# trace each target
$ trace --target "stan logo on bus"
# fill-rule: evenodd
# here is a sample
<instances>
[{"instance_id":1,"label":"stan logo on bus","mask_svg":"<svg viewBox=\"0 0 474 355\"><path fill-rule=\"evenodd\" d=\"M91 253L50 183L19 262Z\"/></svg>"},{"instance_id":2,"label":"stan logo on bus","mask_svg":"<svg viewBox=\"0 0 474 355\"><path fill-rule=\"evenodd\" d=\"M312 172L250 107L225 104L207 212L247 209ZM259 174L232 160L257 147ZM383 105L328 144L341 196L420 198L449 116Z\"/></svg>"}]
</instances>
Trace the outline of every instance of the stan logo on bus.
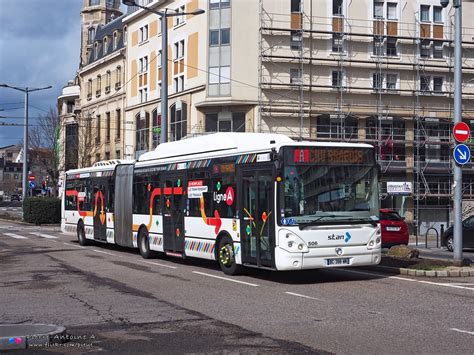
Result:
<instances>
[{"instance_id":1,"label":"stan logo on bus","mask_svg":"<svg viewBox=\"0 0 474 355\"><path fill-rule=\"evenodd\" d=\"M234 200L234 190L230 185L226 190L225 194L214 192L213 198L215 202L219 204L221 201L225 201L227 205L231 206L233 204Z\"/></svg>"}]
</instances>

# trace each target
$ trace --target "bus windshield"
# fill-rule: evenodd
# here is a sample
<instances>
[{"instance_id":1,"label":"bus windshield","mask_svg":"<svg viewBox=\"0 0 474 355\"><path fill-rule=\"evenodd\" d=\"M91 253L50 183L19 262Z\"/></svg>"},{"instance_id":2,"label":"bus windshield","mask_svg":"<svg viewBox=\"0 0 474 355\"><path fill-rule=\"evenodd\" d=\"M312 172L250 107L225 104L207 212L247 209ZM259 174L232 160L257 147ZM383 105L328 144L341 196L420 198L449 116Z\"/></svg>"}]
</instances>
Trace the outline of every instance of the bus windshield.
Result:
<instances>
[{"instance_id":1,"label":"bus windshield","mask_svg":"<svg viewBox=\"0 0 474 355\"><path fill-rule=\"evenodd\" d=\"M375 162L373 149L367 148L315 147L283 147L284 164L282 180L278 185L279 207L281 214L281 224L313 224L343 221L377 221L379 205L378 186L378 170Z\"/></svg>"}]
</instances>

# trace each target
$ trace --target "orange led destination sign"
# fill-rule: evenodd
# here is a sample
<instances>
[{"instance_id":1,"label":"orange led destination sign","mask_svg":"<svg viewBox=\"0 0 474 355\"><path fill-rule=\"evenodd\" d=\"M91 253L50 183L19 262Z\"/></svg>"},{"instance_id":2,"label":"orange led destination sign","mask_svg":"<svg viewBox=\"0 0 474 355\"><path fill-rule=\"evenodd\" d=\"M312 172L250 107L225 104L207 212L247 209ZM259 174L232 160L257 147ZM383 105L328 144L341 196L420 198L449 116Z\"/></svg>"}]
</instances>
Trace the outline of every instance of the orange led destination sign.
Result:
<instances>
[{"instance_id":1,"label":"orange led destination sign","mask_svg":"<svg viewBox=\"0 0 474 355\"><path fill-rule=\"evenodd\" d=\"M338 164L360 164L364 163L365 150L359 149L328 148L303 148L299 149L294 149L293 160L294 163L315 163Z\"/></svg>"}]
</instances>

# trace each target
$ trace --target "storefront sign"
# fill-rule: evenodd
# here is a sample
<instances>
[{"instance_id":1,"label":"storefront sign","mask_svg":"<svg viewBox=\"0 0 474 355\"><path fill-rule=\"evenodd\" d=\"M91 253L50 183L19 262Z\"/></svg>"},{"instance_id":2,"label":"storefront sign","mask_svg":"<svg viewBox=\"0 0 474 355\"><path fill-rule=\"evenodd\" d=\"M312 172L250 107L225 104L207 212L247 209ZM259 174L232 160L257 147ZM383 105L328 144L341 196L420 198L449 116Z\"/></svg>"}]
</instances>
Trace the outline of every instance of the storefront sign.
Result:
<instances>
[{"instance_id":1,"label":"storefront sign","mask_svg":"<svg viewBox=\"0 0 474 355\"><path fill-rule=\"evenodd\" d=\"M390 195L411 195L413 192L412 187L412 183L410 182L387 182L387 193Z\"/></svg>"}]
</instances>

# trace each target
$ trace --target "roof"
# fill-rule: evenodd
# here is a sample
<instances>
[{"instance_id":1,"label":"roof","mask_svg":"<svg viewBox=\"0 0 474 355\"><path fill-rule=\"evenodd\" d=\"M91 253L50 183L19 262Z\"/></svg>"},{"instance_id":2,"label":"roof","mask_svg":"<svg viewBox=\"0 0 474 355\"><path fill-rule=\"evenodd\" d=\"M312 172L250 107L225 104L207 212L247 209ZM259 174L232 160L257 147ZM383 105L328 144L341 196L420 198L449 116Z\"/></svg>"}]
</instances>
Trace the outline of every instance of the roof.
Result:
<instances>
[{"instance_id":1,"label":"roof","mask_svg":"<svg viewBox=\"0 0 474 355\"><path fill-rule=\"evenodd\" d=\"M122 20L127 15L123 15L106 24L98 26L95 34L94 43L99 41L99 50L98 55L96 60L94 54L94 49L90 51L88 60L87 65L97 61L110 54L118 51L124 48L123 34L123 30L124 24ZM113 49L113 33L118 30L120 34L117 45L117 48ZM108 47L106 53L104 53L103 48L103 41L105 37L108 37Z\"/></svg>"},{"instance_id":2,"label":"roof","mask_svg":"<svg viewBox=\"0 0 474 355\"><path fill-rule=\"evenodd\" d=\"M132 160L112 160L108 161L105 161L97 162L91 167L77 169L73 169L65 172L67 175L90 172L105 171L114 170L117 165L124 164L132 164L136 161Z\"/></svg>"}]
</instances>

